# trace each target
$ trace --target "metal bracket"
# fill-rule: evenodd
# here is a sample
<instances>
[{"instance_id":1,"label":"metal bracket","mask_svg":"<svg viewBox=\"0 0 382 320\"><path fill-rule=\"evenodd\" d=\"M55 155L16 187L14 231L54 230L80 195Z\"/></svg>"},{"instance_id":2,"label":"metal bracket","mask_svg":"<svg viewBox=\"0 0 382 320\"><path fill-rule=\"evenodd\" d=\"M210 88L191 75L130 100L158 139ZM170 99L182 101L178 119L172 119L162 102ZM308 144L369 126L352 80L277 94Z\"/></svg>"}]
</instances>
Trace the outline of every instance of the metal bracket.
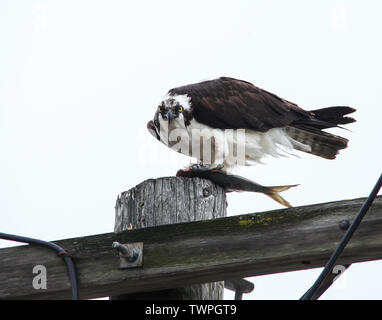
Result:
<instances>
[{"instance_id":1,"label":"metal bracket","mask_svg":"<svg viewBox=\"0 0 382 320\"><path fill-rule=\"evenodd\" d=\"M240 278L236 278L234 279L225 280L224 283L224 288L235 292L235 300L242 300L243 293L249 293L253 291L254 289L254 284L251 282L245 279Z\"/></svg>"},{"instance_id":2,"label":"metal bracket","mask_svg":"<svg viewBox=\"0 0 382 320\"><path fill-rule=\"evenodd\" d=\"M120 269L124 269L140 267L143 265L143 242L139 242L122 244L116 241L112 243L112 248L118 251L119 252L120 262Z\"/></svg>"}]
</instances>

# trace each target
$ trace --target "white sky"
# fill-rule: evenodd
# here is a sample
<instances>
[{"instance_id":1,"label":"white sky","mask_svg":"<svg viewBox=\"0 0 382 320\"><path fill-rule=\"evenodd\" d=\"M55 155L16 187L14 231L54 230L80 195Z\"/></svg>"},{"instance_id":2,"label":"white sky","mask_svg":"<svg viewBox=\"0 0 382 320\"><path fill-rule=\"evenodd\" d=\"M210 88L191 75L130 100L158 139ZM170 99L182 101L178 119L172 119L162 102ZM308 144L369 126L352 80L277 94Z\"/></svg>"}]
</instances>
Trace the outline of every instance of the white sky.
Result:
<instances>
[{"instance_id":1,"label":"white sky","mask_svg":"<svg viewBox=\"0 0 382 320\"><path fill-rule=\"evenodd\" d=\"M283 195L295 206L368 196L380 173L382 156L380 136L382 75L381 19L382 1L222 1L79 1L19 1L1 0L0 7L0 231L49 240L54 240L113 231L115 199L118 193L129 189L145 179L171 175L189 163L189 159L170 150L153 139L146 130L146 124L153 116L158 102L170 88L224 75L243 79L309 109L338 105L348 105L357 108L357 123L347 126L352 131L332 130L350 140L349 148L341 152L337 160L330 161L307 155L296 158L270 159L266 165L243 170L241 174L263 185L302 184ZM331 299L382 299L381 261L353 265L328 291L322 298ZM252 278L256 287L253 293L244 297L251 299L297 299L311 286L321 269ZM263 211L282 207L262 194L229 194L229 215ZM10 242L0 241L0 247L11 246ZM233 294L226 292L226 298L232 298Z\"/></svg>"}]
</instances>

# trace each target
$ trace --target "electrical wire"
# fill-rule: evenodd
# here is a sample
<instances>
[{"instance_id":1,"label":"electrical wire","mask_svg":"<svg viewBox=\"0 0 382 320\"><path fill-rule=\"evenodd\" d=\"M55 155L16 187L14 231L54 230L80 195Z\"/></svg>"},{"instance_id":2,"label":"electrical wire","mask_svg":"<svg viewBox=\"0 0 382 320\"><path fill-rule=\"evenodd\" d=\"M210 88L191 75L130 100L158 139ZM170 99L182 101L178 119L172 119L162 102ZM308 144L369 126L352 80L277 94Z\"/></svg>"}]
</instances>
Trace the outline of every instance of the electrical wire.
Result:
<instances>
[{"instance_id":1,"label":"electrical wire","mask_svg":"<svg viewBox=\"0 0 382 320\"><path fill-rule=\"evenodd\" d=\"M345 234L334 252L326 264L323 270L315 282L311 287L299 300L313 300L319 297L324 291L322 291L319 296L317 293L320 288L322 284L326 279L335 265L335 263L338 258L351 238L353 234L361 222L363 218L372 204L378 193L382 185L382 173L370 194L366 200L363 204L360 210L347 230ZM324 289L326 290L329 286Z\"/></svg>"},{"instance_id":2,"label":"electrical wire","mask_svg":"<svg viewBox=\"0 0 382 320\"><path fill-rule=\"evenodd\" d=\"M79 300L77 277L76 270L71 257L69 253L68 253L61 247L51 242L43 241L43 240L10 234L0 232L0 239L8 240L13 241L27 243L31 245L35 245L45 247L55 251L59 256L63 257L66 264L69 275L71 285L72 293L72 300Z\"/></svg>"}]
</instances>

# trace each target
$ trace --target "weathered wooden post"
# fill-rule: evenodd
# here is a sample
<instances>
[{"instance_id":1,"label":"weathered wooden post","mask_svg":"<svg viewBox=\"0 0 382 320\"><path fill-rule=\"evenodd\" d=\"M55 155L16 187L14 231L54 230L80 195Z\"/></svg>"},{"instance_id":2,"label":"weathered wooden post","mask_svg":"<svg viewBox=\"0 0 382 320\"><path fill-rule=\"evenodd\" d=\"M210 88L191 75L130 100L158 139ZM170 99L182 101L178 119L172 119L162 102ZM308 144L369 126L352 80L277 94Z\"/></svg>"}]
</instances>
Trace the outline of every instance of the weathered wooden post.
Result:
<instances>
[{"instance_id":1,"label":"weathered wooden post","mask_svg":"<svg viewBox=\"0 0 382 320\"><path fill-rule=\"evenodd\" d=\"M122 193L117 200L115 210L115 225L114 232L161 225L210 219L226 216L226 195L223 189L208 180L197 178L169 177L146 180L128 191ZM212 282L214 283L199 284L178 288L174 285L174 289L169 289L160 291L121 295L112 297L112 299L130 299L134 300L145 299L149 299L166 300L170 299L187 300L221 300L223 296L224 282Z\"/></svg>"}]
</instances>

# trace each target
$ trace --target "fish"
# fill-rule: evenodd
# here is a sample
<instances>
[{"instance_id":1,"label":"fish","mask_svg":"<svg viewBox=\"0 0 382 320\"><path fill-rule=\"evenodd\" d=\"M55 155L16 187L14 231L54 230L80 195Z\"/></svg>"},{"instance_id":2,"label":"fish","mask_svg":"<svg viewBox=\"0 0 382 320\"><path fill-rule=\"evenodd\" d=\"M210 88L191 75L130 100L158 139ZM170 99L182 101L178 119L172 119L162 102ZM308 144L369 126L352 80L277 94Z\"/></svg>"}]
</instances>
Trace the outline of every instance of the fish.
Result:
<instances>
[{"instance_id":1,"label":"fish","mask_svg":"<svg viewBox=\"0 0 382 320\"><path fill-rule=\"evenodd\" d=\"M278 194L300 184L277 186L264 186L241 176L227 173L223 170L206 168L198 165L195 165L183 170L179 170L176 174L177 177L196 178L196 177L209 180L223 188L227 192L255 192L264 194L280 204L290 209L292 206L289 202Z\"/></svg>"}]
</instances>

